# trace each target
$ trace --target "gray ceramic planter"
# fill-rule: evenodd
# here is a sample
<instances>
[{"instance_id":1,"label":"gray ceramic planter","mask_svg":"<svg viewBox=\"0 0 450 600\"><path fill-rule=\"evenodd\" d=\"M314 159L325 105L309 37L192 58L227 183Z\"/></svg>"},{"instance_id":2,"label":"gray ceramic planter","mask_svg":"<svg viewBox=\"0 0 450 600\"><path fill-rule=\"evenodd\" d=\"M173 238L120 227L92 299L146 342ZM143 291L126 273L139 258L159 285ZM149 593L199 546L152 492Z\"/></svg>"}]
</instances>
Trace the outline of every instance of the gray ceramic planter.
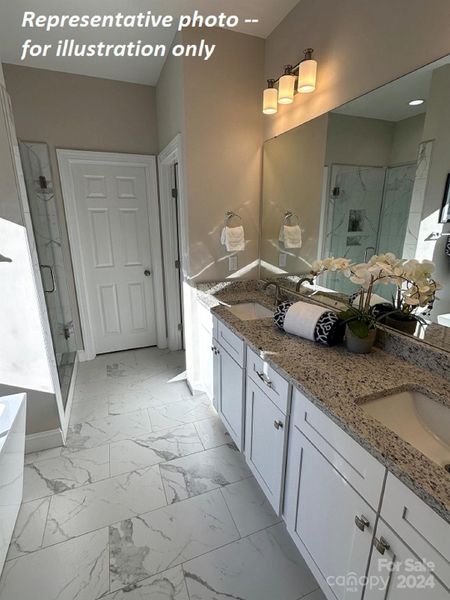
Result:
<instances>
[{"instance_id":1,"label":"gray ceramic planter","mask_svg":"<svg viewBox=\"0 0 450 600\"><path fill-rule=\"evenodd\" d=\"M349 351L355 353L361 354L365 354L370 353L375 341L376 335L376 329L371 330L366 338L361 338L357 336L346 325L345 342L346 346Z\"/></svg>"}]
</instances>

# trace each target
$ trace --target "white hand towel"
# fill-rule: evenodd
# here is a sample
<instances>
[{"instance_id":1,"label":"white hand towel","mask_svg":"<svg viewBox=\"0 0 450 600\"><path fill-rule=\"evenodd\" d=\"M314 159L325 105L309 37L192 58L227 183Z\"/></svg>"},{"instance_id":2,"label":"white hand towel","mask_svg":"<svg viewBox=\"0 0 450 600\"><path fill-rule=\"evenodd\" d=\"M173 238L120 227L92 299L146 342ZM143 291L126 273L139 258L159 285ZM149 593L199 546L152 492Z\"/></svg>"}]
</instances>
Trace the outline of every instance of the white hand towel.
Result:
<instances>
[{"instance_id":1,"label":"white hand towel","mask_svg":"<svg viewBox=\"0 0 450 600\"><path fill-rule=\"evenodd\" d=\"M280 230L279 241L284 243L285 248L302 248L302 233L301 229L299 225L282 225Z\"/></svg>"},{"instance_id":2,"label":"white hand towel","mask_svg":"<svg viewBox=\"0 0 450 600\"><path fill-rule=\"evenodd\" d=\"M320 317L329 309L316 305L299 301L292 305L287 311L284 322L284 330L287 332L312 341L315 341L314 334L316 325Z\"/></svg>"},{"instance_id":3,"label":"white hand towel","mask_svg":"<svg viewBox=\"0 0 450 600\"><path fill-rule=\"evenodd\" d=\"M225 246L227 251L230 252L242 251L245 250L245 237L244 230L243 226L238 226L236 227L224 227L222 231L221 238L221 243Z\"/></svg>"}]
</instances>

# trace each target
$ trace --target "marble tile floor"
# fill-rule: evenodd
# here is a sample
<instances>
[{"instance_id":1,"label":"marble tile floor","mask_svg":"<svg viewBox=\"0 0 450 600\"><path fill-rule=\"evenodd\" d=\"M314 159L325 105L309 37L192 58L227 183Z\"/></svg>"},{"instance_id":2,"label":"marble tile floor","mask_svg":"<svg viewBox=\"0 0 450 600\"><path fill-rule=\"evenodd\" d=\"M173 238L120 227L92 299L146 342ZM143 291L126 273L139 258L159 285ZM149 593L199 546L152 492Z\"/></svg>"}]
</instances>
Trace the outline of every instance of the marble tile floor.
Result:
<instances>
[{"instance_id":1,"label":"marble tile floor","mask_svg":"<svg viewBox=\"0 0 450 600\"><path fill-rule=\"evenodd\" d=\"M300 600L325 600L318 585L264 496L207 398L201 394L192 396L183 380L184 353L149 349L103 355L79 367L66 447L26 455L23 503L0 582L0 600L98 600Z\"/></svg>"}]
</instances>

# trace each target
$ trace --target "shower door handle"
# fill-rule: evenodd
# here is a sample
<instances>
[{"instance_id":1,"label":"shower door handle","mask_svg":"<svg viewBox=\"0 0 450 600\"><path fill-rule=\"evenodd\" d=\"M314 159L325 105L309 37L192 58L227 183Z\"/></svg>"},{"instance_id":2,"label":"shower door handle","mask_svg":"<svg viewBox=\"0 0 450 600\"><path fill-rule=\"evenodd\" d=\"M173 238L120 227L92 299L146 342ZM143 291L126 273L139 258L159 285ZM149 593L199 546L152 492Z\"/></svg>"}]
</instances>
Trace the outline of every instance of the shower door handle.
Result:
<instances>
[{"instance_id":1,"label":"shower door handle","mask_svg":"<svg viewBox=\"0 0 450 600\"><path fill-rule=\"evenodd\" d=\"M366 247L364 255L364 262L367 262L368 255L370 250L372 250L375 254L376 248L373 246L369 246L367 247Z\"/></svg>"},{"instance_id":2,"label":"shower door handle","mask_svg":"<svg viewBox=\"0 0 450 600\"><path fill-rule=\"evenodd\" d=\"M40 265L41 270L48 269L50 272L52 283L52 287L50 290L46 290L44 285L44 292L47 293L52 293L55 291L56 287L55 279L53 270L52 266L48 265ZM42 279L44 283L44 279L42 277Z\"/></svg>"}]
</instances>

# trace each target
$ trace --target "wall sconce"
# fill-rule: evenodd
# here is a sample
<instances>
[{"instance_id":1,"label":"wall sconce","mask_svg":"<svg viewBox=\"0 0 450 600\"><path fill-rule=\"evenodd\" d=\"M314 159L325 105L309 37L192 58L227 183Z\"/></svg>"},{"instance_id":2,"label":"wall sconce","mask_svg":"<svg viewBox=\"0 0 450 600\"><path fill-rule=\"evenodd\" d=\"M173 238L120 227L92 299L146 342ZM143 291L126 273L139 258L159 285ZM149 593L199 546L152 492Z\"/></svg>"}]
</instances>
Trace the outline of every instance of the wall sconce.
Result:
<instances>
[{"instance_id":1,"label":"wall sconce","mask_svg":"<svg viewBox=\"0 0 450 600\"><path fill-rule=\"evenodd\" d=\"M313 48L304 49L304 59L300 62L299 67L298 88L298 92L303 93L310 93L315 91L316 87L317 65L317 61L312 58Z\"/></svg>"},{"instance_id":2,"label":"wall sconce","mask_svg":"<svg viewBox=\"0 0 450 600\"><path fill-rule=\"evenodd\" d=\"M294 99L295 75L293 75L292 70L293 69L292 65L286 65L285 68L284 75L279 78L278 104L289 104L293 103Z\"/></svg>"},{"instance_id":3,"label":"wall sconce","mask_svg":"<svg viewBox=\"0 0 450 600\"><path fill-rule=\"evenodd\" d=\"M269 78L268 82L268 87L264 90L263 99L263 114L273 114L277 113L278 109L278 92L275 87L275 80Z\"/></svg>"},{"instance_id":4,"label":"wall sconce","mask_svg":"<svg viewBox=\"0 0 450 600\"><path fill-rule=\"evenodd\" d=\"M263 99L263 114L274 114L278 111L277 104L291 104L294 102L295 84L297 77L297 91L300 93L309 93L314 92L316 88L317 66L317 61L312 58L313 48L308 48L304 50L304 58L294 67L291 65L286 65L284 69L284 74L277 79L268 79L268 87L264 90ZM274 88L278 83L278 91Z\"/></svg>"}]
</instances>

